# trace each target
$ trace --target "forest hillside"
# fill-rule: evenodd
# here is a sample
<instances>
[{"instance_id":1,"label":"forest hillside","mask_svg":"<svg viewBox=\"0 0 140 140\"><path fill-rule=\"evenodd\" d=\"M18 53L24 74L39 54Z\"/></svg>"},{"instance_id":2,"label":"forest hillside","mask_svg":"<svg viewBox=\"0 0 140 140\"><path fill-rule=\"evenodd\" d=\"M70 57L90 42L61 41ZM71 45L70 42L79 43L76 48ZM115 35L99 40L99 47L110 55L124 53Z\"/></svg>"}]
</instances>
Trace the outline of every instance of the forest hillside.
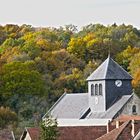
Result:
<instances>
[{"instance_id":1,"label":"forest hillside","mask_svg":"<svg viewBox=\"0 0 140 140\"><path fill-rule=\"evenodd\" d=\"M84 27L79 31L77 29L75 25L66 25L65 27L55 28L37 28L27 25L18 26L18 25L8 24L4 26L0 26L0 127L3 128L11 126L15 128L36 125L38 125L41 118L55 101L66 91L69 93L76 92L87 92L87 85L86 78L107 58L108 54L124 68L133 76L133 86L137 94L140 95L140 30L130 25L118 25L114 24L109 26L105 26L100 24L91 24Z\"/></svg>"}]
</instances>

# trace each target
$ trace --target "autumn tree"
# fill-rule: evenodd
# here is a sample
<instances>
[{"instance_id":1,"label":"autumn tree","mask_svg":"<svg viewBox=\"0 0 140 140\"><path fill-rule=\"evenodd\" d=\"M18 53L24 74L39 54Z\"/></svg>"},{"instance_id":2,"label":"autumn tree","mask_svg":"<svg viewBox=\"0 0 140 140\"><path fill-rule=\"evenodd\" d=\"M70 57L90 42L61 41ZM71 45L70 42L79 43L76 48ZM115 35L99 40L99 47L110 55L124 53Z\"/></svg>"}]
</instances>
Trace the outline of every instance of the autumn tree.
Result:
<instances>
[{"instance_id":1,"label":"autumn tree","mask_svg":"<svg viewBox=\"0 0 140 140\"><path fill-rule=\"evenodd\" d=\"M9 107L5 107L1 106L0 109L0 128L6 128L7 126L12 124L12 126L15 122L16 124L18 119L17 117L17 114L15 112L11 111Z\"/></svg>"},{"instance_id":2,"label":"autumn tree","mask_svg":"<svg viewBox=\"0 0 140 140\"><path fill-rule=\"evenodd\" d=\"M136 53L132 58L130 62L129 67L131 73L133 77L133 82L132 80L133 85L136 90L136 93L140 95L139 92L140 94L140 52L138 53Z\"/></svg>"}]
</instances>

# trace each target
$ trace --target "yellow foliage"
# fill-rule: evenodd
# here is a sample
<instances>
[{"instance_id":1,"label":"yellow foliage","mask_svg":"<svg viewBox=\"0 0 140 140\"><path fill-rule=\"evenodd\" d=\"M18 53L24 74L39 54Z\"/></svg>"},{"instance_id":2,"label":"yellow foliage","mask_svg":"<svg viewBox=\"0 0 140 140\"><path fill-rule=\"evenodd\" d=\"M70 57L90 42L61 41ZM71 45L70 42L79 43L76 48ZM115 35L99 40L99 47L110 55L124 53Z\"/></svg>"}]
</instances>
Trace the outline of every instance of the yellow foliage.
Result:
<instances>
[{"instance_id":1,"label":"yellow foliage","mask_svg":"<svg viewBox=\"0 0 140 140\"><path fill-rule=\"evenodd\" d=\"M90 33L86 35L83 40L87 42L88 42L94 39L95 37L96 36L92 33Z\"/></svg>"},{"instance_id":2,"label":"yellow foliage","mask_svg":"<svg viewBox=\"0 0 140 140\"><path fill-rule=\"evenodd\" d=\"M20 55L21 54L20 51L19 47L16 47L7 49L6 50L3 54L2 56L1 54L0 60L1 62L6 63L13 61L13 60L15 57Z\"/></svg>"},{"instance_id":3,"label":"yellow foliage","mask_svg":"<svg viewBox=\"0 0 140 140\"><path fill-rule=\"evenodd\" d=\"M140 86L140 67L134 75L134 81L133 79L132 83L134 87Z\"/></svg>"}]
</instances>

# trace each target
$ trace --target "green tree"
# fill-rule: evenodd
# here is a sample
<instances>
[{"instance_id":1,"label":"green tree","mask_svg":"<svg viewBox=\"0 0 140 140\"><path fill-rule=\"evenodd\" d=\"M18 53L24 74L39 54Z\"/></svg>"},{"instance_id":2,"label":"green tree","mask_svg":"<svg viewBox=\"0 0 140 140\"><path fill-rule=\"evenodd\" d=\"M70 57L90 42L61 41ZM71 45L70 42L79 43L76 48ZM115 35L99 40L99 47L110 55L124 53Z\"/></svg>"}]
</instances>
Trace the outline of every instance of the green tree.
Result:
<instances>
[{"instance_id":1,"label":"green tree","mask_svg":"<svg viewBox=\"0 0 140 140\"><path fill-rule=\"evenodd\" d=\"M15 94L23 95L27 94L36 95L41 95L45 92L44 83L43 79L40 73L36 70L34 66L34 62L29 61L28 63L28 61L24 63L20 62L12 62L8 64L4 65L4 66L2 70L1 79L2 81L1 88L3 95L4 96L9 95L11 96Z\"/></svg>"},{"instance_id":2,"label":"green tree","mask_svg":"<svg viewBox=\"0 0 140 140\"><path fill-rule=\"evenodd\" d=\"M41 126L41 140L57 140L59 135L58 129L57 126L57 120L51 117L47 117L42 121Z\"/></svg>"}]
</instances>

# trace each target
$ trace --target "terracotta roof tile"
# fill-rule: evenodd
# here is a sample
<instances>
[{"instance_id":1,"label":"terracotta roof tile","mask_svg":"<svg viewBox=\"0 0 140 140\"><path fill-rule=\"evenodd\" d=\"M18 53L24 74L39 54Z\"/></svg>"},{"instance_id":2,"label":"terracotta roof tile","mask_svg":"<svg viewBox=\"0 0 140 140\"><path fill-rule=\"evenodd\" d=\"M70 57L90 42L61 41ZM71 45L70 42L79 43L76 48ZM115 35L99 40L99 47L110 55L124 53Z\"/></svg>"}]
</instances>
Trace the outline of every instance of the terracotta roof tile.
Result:
<instances>
[{"instance_id":1,"label":"terracotta roof tile","mask_svg":"<svg viewBox=\"0 0 140 140\"><path fill-rule=\"evenodd\" d=\"M115 119L121 121L135 120L140 120L140 115L122 115L117 118Z\"/></svg>"},{"instance_id":2,"label":"terracotta roof tile","mask_svg":"<svg viewBox=\"0 0 140 140\"><path fill-rule=\"evenodd\" d=\"M32 140L39 140L39 132L40 132L39 128L27 128L27 130Z\"/></svg>"},{"instance_id":3,"label":"terracotta roof tile","mask_svg":"<svg viewBox=\"0 0 140 140\"><path fill-rule=\"evenodd\" d=\"M97 139L98 140L116 140L121 133L127 126L130 122L131 121L128 121L124 123L118 128L114 129L108 133L104 135Z\"/></svg>"},{"instance_id":4,"label":"terracotta roof tile","mask_svg":"<svg viewBox=\"0 0 140 140\"><path fill-rule=\"evenodd\" d=\"M106 126L79 126L75 127L59 127L59 131L60 135L58 139L59 140L94 140L101 136L105 134L107 130L106 131Z\"/></svg>"}]
</instances>

